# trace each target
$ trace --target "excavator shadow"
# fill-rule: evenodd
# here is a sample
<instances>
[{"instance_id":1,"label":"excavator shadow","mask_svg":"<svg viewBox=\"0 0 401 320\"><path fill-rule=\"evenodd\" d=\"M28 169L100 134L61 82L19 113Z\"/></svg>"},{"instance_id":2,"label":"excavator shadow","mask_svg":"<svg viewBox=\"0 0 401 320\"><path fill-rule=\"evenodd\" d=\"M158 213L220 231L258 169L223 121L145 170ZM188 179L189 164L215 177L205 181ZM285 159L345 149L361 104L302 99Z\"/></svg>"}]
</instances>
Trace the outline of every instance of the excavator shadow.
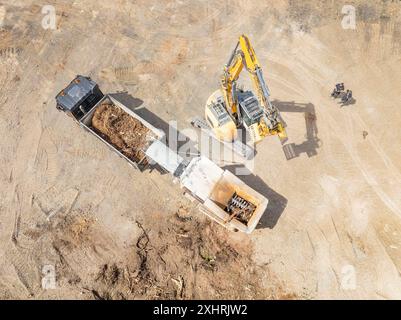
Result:
<instances>
[{"instance_id":1,"label":"excavator shadow","mask_svg":"<svg viewBox=\"0 0 401 320\"><path fill-rule=\"evenodd\" d=\"M272 189L259 177L251 172L247 168L242 165L231 165L223 167L223 169L227 170L238 176L238 178L255 190L267 198L269 202L268 203L266 210L262 216L256 229L262 229L266 228L273 229L276 225L278 221L285 209L287 205L288 201L285 197L276 192Z\"/></svg>"},{"instance_id":2,"label":"excavator shadow","mask_svg":"<svg viewBox=\"0 0 401 320\"><path fill-rule=\"evenodd\" d=\"M308 157L312 157L317 155L317 150L321 145L321 140L317 137L318 129L316 123L317 121L315 107L312 103L305 104L303 103L287 102L275 100L271 103L278 108L280 112L284 113L291 112L303 113L305 118L306 132L305 136L307 140L301 143L302 144L289 143L283 146L283 150L287 160L290 160L299 157L302 153L306 153Z\"/></svg>"},{"instance_id":3,"label":"excavator shadow","mask_svg":"<svg viewBox=\"0 0 401 320\"><path fill-rule=\"evenodd\" d=\"M190 160L193 156L197 156L199 152L195 146L196 145L190 138L186 136L176 128L165 121L144 106L143 105L143 101L140 99L132 97L129 93L125 92L120 92L112 94L114 98L121 102L130 109L155 127L163 131L166 135L166 139L165 143L172 149L185 159Z\"/></svg>"}]
</instances>

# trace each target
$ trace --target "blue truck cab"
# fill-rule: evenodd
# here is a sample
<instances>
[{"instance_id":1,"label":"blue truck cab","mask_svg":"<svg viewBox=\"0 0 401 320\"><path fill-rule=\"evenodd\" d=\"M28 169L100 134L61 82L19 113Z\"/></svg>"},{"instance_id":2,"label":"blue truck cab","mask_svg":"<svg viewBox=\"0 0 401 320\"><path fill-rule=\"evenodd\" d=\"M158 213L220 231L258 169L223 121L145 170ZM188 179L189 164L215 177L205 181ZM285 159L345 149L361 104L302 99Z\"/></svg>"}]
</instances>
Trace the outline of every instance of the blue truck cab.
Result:
<instances>
[{"instance_id":1,"label":"blue truck cab","mask_svg":"<svg viewBox=\"0 0 401 320\"><path fill-rule=\"evenodd\" d=\"M98 103L102 99L104 95L99 88L99 86L89 77L77 75L75 79L71 81L69 85L59 93L56 97L57 109L64 112L78 121Z\"/></svg>"}]
</instances>

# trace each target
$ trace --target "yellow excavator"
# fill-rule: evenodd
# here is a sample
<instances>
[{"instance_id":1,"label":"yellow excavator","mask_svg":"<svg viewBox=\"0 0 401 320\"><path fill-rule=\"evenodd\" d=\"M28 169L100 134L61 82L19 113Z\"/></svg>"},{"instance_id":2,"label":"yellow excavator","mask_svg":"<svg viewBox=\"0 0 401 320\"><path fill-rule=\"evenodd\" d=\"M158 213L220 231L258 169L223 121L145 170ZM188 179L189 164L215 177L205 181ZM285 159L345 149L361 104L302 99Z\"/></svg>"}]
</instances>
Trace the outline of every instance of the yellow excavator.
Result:
<instances>
[{"instance_id":1,"label":"yellow excavator","mask_svg":"<svg viewBox=\"0 0 401 320\"><path fill-rule=\"evenodd\" d=\"M238 131L237 129L243 127L248 131L252 142L257 143L267 136L273 135L277 135L283 144L286 140L287 136L277 108L269 100L270 92L264 80L259 62L247 36L241 35L233 52L224 68L223 74L221 78L221 87L208 98L205 108L205 118L206 122L199 119L192 120L193 125L204 129L211 128L215 137L219 140L226 143L236 142ZM244 67L249 73L257 95L257 99L253 92L237 88L237 81ZM238 145L234 146L235 150Z\"/></svg>"}]
</instances>

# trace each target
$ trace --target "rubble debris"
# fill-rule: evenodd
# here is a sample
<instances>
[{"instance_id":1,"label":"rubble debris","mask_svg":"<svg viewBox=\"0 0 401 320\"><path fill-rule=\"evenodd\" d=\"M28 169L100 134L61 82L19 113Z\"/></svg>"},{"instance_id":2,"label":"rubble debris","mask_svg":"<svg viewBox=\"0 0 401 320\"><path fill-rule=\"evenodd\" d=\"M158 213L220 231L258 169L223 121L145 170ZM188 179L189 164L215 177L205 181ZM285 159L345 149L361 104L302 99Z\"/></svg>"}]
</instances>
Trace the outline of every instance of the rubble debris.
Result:
<instances>
[{"instance_id":1,"label":"rubble debris","mask_svg":"<svg viewBox=\"0 0 401 320\"><path fill-rule=\"evenodd\" d=\"M149 142L149 136L150 130L138 120L128 114L120 108L111 103L104 102L98 107L94 113L92 121L92 127L105 139L131 160L144 165L148 163L144 152Z\"/></svg>"},{"instance_id":2,"label":"rubble debris","mask_svg":"<svg viewBox=\"0 0 401 320\"><path fill-rule=\"evenodd\" d=\"M96 281L102 280L105 283L110 286L114 286L118 281L121 276L121 271L117 266L115 263L111 265L105 264L104 264L98 274L95 280Z\"/></svg>"}]
</instances>

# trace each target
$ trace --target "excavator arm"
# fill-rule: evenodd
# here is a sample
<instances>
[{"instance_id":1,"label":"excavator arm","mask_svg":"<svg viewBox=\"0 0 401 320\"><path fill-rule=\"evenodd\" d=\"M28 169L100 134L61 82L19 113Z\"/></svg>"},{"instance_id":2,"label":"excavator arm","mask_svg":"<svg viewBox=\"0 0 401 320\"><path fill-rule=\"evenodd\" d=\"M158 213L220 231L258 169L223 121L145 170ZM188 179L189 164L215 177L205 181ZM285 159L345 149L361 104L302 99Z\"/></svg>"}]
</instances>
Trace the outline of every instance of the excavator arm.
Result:
<instances>
[{"instance_id":1,"label":"excavator arm","mask_svg":"<svg viewBox=\"0 0 401 320\"><path fill-rule=\"evenodd\" d=\"M260 103L265 111L265 121L260 121L259 126L259 130L262 136L273 135L278 135L281 141L285 140L287 136L283 125L280 120L278 110L269 100L270 92L264 80L261 67L254 51L247 36L241 35L233 52L229 60L224 69L221 84L223 94L227 108L236 121L238 121L238 103L236 95L236 83L244 66L248 72L249 72Z\"/></svg>"},{"instance_id":2,"label":"excavator arm","mask_svg":"<svg viewBox=\"0 0 401 320\"><path fill-rule=\"evenodd\" d=\"M235 94L236 88L236 82L244 66L243 57L240 53L237 53L238 43L232 54L227 64L224 68L223 75L221 81L222 90L224 99L226 103L227 109L232 116L237 120L237 111L238 113L237 106L238 102Z\"/></svg>"}]
</instances>

